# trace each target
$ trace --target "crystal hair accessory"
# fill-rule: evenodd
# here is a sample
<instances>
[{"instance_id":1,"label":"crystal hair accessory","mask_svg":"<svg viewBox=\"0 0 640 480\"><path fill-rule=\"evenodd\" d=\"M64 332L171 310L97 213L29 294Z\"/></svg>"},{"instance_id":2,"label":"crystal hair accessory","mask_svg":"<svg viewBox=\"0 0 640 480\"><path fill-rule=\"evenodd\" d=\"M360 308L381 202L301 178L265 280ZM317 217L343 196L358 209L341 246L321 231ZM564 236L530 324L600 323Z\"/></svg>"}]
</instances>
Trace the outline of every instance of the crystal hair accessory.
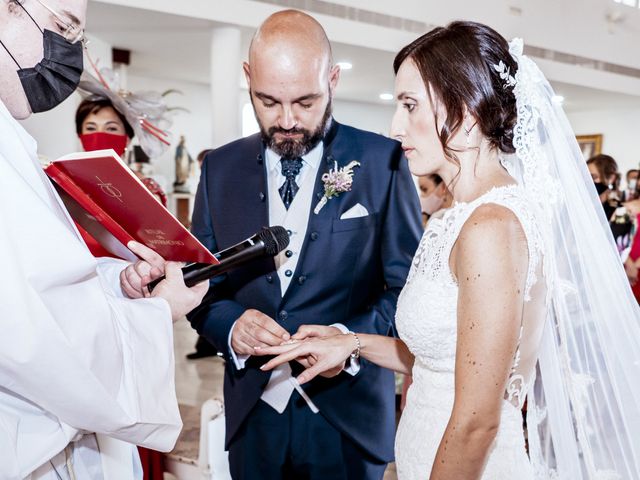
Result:
<instances>
[{"instance_id":1,"label":"crystal hair accessory","mask_svg":"<svg viewBox=\"0 0 640 480\"><path fill-rule=\"evenodd\" d=\"M503 88L506 89L515 87L517 81L515 76L511 75L510 68L502 60L497 64L493 65L494 70L499 73L501 79L504 80ZM523 53L524 46L522 38L514 38L509 43L509 52L517 64Z\"/></svg>"},{"instance_id":2,"label":"crystal hair accessory","mask_svg":"<svg viewBox=\"0 0 640 480\"><path fill-rule=\"evenodd\" d=\"M515 77L510 74L510 67L507 67L505 63L501 60L498 64L494 64L493 67L499 74L501 79L504 80L503 88L506 89L515 86L516 82Z\"/></svg>"}]
</instances>

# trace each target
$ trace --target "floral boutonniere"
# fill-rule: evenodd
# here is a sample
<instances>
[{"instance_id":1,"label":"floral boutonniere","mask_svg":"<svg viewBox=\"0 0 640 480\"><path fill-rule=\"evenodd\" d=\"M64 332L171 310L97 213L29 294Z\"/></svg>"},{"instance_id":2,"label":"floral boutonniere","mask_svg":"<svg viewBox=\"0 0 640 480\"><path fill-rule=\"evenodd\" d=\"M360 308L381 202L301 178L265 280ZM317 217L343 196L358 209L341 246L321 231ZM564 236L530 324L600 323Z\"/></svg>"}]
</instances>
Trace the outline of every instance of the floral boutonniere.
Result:
<instances>
[{"instance_id":1,"label":"floral boutonniere","mask_svg":"<svg viewBox=\"0 0 640 480\"><path fill-rule=\"evenodd\" d=\"M330 169L328 173L323 174L322 179L324 183L324 196L320 199L313 212L317 215L330 198L337 197L340 193L350 191L352 187L353 177L353 169L361 164L359 162L354 160L347 165L339 169L336 162L334 162L334 168Z\"/></svg>"}]
</instances>

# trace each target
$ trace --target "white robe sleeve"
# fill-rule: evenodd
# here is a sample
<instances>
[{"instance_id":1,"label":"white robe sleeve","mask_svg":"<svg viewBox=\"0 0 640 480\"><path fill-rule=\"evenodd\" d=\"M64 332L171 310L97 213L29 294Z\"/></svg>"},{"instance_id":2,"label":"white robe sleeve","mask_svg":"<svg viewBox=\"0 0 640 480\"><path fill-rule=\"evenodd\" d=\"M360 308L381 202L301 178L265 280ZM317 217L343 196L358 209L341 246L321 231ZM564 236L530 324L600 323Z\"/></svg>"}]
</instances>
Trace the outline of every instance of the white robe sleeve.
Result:
<instances>
[{"instance_id":1,"label":"white robe sleeve","mask_svg":"<svg viewBox=\"0 0 640 480\"><path fill-rule=\"evenodd\" d=\"M168 303L158 298L132 300L124 298L119 290L118 274L123 264L114 260L96 260L89 253L59 205L21 138L0 128L2 142L0 149L0 326L0 478L13 478L16 471L23 477L58 453L80 432L95 432L162 451L169 451L173 446L182 427L175 392L172 322Z\"/></svg>"}]
</instances>

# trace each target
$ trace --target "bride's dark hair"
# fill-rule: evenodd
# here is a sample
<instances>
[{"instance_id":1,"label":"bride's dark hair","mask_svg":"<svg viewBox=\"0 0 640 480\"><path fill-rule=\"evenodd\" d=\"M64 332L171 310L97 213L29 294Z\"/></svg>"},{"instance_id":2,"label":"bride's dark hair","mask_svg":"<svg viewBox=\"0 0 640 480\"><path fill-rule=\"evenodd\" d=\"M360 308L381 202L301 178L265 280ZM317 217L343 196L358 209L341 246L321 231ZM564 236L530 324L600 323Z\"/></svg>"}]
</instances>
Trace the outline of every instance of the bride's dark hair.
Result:
<instances>
[{"instance_id":1,"label":"bride's dark hair","mask_svg":"<svg viewBox=\"0 0 640 480\"><path fill-rule=\"evenodd\" d=\"M394 59L394 70L396 75L403 61L410 59L415 63L427 88L431 88L446 110L446 118L441 126L436 117L436 124L440 127L439 138L446 156L458 165L454 149L448 145L449 139L461 128L465 109L476 119L481 132L494 147L506 153L514 153L513 131L516 121L516 100L511 86L505 87L505 81L493 67L503 61L511 76L516 76L517 64L510 54L508 42L492 28L476 22L456 21L444 27L435 28L402 49Z\"/></svg>"}]
</instances>

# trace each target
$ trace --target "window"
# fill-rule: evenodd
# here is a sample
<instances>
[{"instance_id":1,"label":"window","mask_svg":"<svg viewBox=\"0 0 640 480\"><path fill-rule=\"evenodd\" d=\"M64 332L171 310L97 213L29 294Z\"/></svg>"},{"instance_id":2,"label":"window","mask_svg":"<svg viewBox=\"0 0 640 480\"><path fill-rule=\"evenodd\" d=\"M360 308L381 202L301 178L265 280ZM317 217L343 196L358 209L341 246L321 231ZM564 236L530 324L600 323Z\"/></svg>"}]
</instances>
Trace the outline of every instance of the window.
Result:
<instances>
[{"instance_id":1,"label":"window","mask_svg":"<svg viewBox=\"0 0 640 480\"><path fill-rule=\"evenodd\" d=\"M640 0L614 0L614 2L620 4L632 7L640 8Z\"/></svg>"}]
</instances>

